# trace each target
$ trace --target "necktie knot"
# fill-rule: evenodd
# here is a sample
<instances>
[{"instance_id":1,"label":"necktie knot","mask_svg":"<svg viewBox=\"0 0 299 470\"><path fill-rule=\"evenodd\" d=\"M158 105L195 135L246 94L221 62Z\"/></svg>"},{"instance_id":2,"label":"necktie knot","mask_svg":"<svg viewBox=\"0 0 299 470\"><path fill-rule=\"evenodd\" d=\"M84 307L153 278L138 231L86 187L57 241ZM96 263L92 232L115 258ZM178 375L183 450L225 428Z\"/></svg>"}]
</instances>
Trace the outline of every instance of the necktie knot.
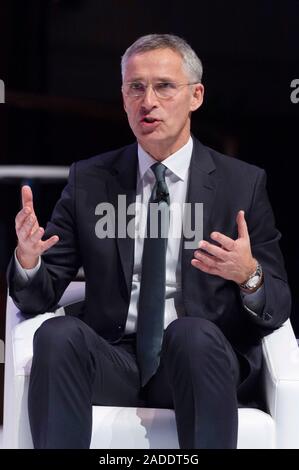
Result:
<instances>
[{"instance_id":1,"label":"necktie knot","mask_svg":"<svg viewBox=\"0 0 299 470\"><path fill-rule=\"evenodd\" d=\"M152 170L156 178L157 182L165 182L165 177L166 167L162 163L158 162L151 166L151 170Z\"/></svg>"},{"instance_id":2,"label":"necktie knot","mask_svg":"<svg viewBox=\"0 0 299 470\"><path fill-rule=\"evenodd\" d=\"M168 205L169 203L169 193L167 185L165 181L165 176L166 168L162 163L158 162L151 166L151 170L152 170L156 178L156 183L153 190L152 195L152 202L158 202L165 201Z\"/></svg>"}]
</instances>

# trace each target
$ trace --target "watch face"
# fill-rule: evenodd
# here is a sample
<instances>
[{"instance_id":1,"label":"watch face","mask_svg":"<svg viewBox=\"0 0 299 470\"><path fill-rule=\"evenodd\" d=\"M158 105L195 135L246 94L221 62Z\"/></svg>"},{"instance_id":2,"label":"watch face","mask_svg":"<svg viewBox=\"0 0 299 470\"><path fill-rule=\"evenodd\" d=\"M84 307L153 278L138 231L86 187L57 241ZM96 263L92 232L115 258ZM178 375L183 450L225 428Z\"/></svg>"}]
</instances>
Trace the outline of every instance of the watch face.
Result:
<instances>
[{"instance_id":1,"label":"watch face","mask_svg":"<svg viewBox=\"0 0 299 470\"><path fill-rule=\"evenodd\" d=\"M250 288L256 287L256 286L258 283L260 279L260 276L256 275L250 279L247 283L247 286Z\"/></svg>"}]
</instances>

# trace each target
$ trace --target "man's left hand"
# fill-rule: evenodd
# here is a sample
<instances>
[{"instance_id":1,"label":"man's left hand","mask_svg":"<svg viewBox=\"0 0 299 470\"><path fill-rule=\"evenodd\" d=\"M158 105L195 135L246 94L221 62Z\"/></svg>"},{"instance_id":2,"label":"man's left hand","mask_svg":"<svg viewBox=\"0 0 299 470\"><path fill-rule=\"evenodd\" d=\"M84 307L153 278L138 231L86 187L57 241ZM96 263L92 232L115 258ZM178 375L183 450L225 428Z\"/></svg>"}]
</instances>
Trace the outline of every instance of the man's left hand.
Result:
<instances>
[{"instance_id":1,"label":"man's left hand","mask_svg":"<svg viewBox=\"0 0 299 470\"><path fill-rule=\"evenodd\" d=\"M257 266L257 261L252 257L250 239L245 218L244 211L239 211L236 218L236 222L238 227L238 238L234 240L219 232L212 232L210 236L212 240L215 240L219 245L217 246L204 240L200 241L199 246L200 249L195 251L191 264L198 269L206 273L219 276L227 280L231 280L239 284L246 282L249 277L255 270Z\"/></svg>"}]
</instances>

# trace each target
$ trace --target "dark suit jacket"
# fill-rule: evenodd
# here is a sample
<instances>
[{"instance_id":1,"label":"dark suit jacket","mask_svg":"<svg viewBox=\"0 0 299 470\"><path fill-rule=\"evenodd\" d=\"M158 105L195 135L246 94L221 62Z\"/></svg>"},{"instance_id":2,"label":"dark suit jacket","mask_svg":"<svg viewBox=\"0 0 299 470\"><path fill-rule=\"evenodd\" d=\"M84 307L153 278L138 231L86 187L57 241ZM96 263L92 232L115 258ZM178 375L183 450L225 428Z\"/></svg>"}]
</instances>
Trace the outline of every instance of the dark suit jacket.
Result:
<instances>
[{"instance_id":1,"label":"dark suit jacket","mask_svg":"<svg viewBox=\"0 0 299 470\"><path fill-rule=\"evenodd\" d=\"M275 227L273 215L265 189L266 177L264 171L254 166L218 153L195 140L191 163L187 203L204 202L204 239L208 239L211 231L216 230L237 239L236 215L240 209L244 209L251 240L253 254L263 266L266 303L262 317L254 317L244 309L238 286L233 282L201 272L190 264L194 249L182 249L182 293L186 315L203 317L216 323L234 347L241 361L243 381L239 391L241 399L246 402L252 392L261 364L260 338L282 324L290 314L290 295L282 257L279 247L280 234ZM100 239L96 236L95 225L99 218L94 211L99 202L110 202L116 206L118 194L127 195L127 204L134 202L136 193L137 143L117 150L75 163L71 168L68 184L54 210L52 218L47 227L45 237L58 234L61 240L43 256L41 268L29 285L24 288L17 283L13 261L9 270L10 293L18 307L25 313L36 314L51 310L55 307L67 285L74 278L79 267L83 266L86 278L86 295L85 306L82 312L82 319L101 335L112 342L117 340L123 335L129 306L134 256L134 240L130 238Z\"/></svg>"}]
</instances>

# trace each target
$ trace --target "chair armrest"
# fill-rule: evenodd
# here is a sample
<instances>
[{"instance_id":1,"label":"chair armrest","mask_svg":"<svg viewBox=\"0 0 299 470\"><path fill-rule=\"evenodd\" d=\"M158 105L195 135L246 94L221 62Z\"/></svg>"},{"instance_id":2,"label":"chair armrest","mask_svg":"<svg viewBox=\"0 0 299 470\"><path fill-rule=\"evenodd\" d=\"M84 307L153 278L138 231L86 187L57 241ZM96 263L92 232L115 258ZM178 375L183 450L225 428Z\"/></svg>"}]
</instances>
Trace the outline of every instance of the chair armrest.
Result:
<instances>
[{"instance_id":1,"label":"chair armrest","mask_svg":"<svg viewBox=\"0 0 299 470\"><path fill-rule=\"evenodd\" d=\"M85 282L73 282L68 286L59 303L59 308L54 312L50 312L42 314L29 318L23 316L21 311L16 307L10 297L7 298L5 356L5 375L4 398L4 441L6 447L17 447L21 445L28 447L31 437L28 441L22 441L21 437L17 434L26 421L28 428L28 420L27 407L24 406L23 399L26 395L28 387L28 377L30 373L33 351L33 337L35 332L44 321L55 316L65 314L64 309L67 305L78 302L84 299L85 295ZM20 431L22 436L26 434L30 435L29 427L27 434Z\"/></svg>"},{"instance_id":2,"label":"chair armrest","mask_svg":"<svg viewBox=\"0 0 299 470\"><path fill-rule=\"evenodd\" d=\"M299 395L299 348L289 319L287 320L282 327L265 337L262 342L264 363L263 375L265 392L268 409L276 424L276 446L279 448L299 448L299 435L298 431L299 415L299 409L298 405Z\"/></svg>"},{"instance_id":3,"label":"chair armrest","mask_svg":"<svg viewBox=\"0 0 299 470\"><path fill-rule=\"evenodd\" d=\"M64 307L81 301L85 299L85 282L71 282L60 299L59 304L60 307Z\"/></svg>"},{"instance_id":4,"label":"chair armrest","mask_svg":"<svg viewBox=\"0 0 299 470\"><path fill-rule=\"evenodd\" d=\"M13 369L15 375L29 375L30 371L33 351L33 337L35 332L41 325L44 321L55 316L60 316L65 314L64 307L80 301L85 297L85 282L71 282L59 302L59 308L54 312L44 313L31 318L25 318L14 304L11 298L8 298L7 305L6 334L6 361L7 367Z\"/></svg>"}]
</instances>

